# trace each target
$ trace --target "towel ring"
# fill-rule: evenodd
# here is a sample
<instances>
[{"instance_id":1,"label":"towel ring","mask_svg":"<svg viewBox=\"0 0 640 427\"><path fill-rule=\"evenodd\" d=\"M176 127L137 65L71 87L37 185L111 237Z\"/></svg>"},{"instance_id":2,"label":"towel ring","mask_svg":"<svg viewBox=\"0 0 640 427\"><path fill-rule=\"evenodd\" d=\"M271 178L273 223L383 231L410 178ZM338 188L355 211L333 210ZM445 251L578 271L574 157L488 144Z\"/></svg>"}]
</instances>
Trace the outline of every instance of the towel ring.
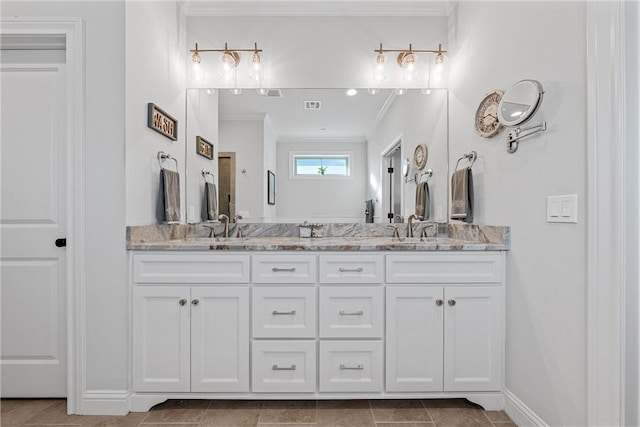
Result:
<instances>
[{"instance_id":1,"label":"towel ring","mask_svg":"<svg viewBox=\"0 0 640 427\"><path fill-rule=\"evenodd\" d=\"M163 151L159 151L157 154L158 161L159 163L160 169L164 169L163 164L164 161L168 159L173 160L175 163L176 168L176 172L178 172L178 163L177 159L173 157L169 154L167 154Z\"/></svg>"},{"instance_id":2,"label":"towel ring","mask_svg":"<svg viewBox=\"0 0 640 427\"><path fill-rule=\"evenodd\" d=\"M202 175L203 177L205 182L207 182L207 175L211 176L212 183L215 183L215 179L213 173L205 169L202 169Z\"/></svg>"},{"instance_id":3,"label":"towel ring","mask_svg":"<svg viewBox=\"0 0 640 427\"><path fill-rule=\"evenodd\" d=\"M422 179L425 175L427 178L425 182L428 182L429 180L433 175L433 170L430 168L418 175L417 172L414 177L414 180L416 184L417 185L422 182Z\"/></svg>"},{"instance_id":4,"label":"towel ring","mask_svg":"<svg viewBox=\"0 0 640 427\"><path fill-rule=\"evenodd\" d=\"M477 152L475 151L469 151L471 152L465 154L457 160L455 171L456 170L457 172L460 161L464 160L465 159L469 160L470 164L468 167L469 169L472 168L472 167L475 162L477 158Z\"/></svg>"}]
</instances>

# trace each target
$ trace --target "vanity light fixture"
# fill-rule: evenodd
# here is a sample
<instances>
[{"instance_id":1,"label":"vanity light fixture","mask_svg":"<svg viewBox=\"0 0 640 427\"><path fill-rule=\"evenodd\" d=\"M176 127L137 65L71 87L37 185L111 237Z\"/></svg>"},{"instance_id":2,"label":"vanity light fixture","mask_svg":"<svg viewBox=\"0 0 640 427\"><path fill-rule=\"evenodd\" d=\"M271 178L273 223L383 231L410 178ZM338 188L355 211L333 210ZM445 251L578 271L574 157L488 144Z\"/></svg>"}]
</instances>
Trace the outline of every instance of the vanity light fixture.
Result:
<instances>
[{"instance_id":1,"label":"vanity light fixture","mask_svg":"<svg viewBox=\"0 0 640 427\"><path fill-rule=\"evenodd\" d=\"M263 67L261 53L263 50L258 48L257 43L254 43L254 47L249 49L230 49L225 41L224 49L200 49L195 42L195 48L188 51L192 53L192 64L194 71L194 78L200 77L200 79L203 79L201 67L201 53L210 52L215 52L222 53L220 59L222 63L222 74L225 80L235 80L238 67L240 63L241 57L239 52L252 52L251 61L249 68L249 77L257 82L262 83L263 79ZM199 74L195 73L198 69Z\"/></svg>"},{"instance_id":2,"label":"vanity light fixture","mask_svg":"<svg viewBox=\"0 0 640 427\"><path fill-rule=\"evenodd\" d=\"M403 80L408 81L415 80L418 76L418 59L416 54L436 54L432 66L432 72L443 76L446 64L446 55L447 51L442 49L442 45L440 43L437 50L414 49L411 43L408 49L384 49L381 42L379 49L375 49L376 54L373 65L373 79L378 82L383 81L386 77L386 62L385 53L399 53L396 62L402 71L402 76Z\"/></svg>"}]
</instances>

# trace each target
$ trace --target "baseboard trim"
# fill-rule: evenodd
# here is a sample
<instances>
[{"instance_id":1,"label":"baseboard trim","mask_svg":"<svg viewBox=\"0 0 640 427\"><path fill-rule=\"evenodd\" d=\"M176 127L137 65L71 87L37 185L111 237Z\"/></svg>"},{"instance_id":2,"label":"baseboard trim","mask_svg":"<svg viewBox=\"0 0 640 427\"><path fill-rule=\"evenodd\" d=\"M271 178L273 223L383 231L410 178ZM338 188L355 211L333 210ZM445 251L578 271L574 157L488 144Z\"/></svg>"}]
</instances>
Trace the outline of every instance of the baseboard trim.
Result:
<instances>
[{"instance_id":1,"label":"baseboard trim","mask_svg":"<svg viewBox=\"0 0 640 427\"><path fill-rule=\"evenodd\" d=\"M78 414L81 415L126 415L129 411L129 399L131 394L129 390L90 390L84 392Z\"/></svg>"},{"instance_id":2,"label":"baseboard trim","mask_svg":"<svg viewBox=\"0 0 640 427\"><path fill-rule=\"evenodd\" d=\"M549 425L521 400L509 390L505 388L504 392L505 400L505 411L514 423L521 427L528 426L532 426L549 427Z\"/></svg>"}]
</instances>

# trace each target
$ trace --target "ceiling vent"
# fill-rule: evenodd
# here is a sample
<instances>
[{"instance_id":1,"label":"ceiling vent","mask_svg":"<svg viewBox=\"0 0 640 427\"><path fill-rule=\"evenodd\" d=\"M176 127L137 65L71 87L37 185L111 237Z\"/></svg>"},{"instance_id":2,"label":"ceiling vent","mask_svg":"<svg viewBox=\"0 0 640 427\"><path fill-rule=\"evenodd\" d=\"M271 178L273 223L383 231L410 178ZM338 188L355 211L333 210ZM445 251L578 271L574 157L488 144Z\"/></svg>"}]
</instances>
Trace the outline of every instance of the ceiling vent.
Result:
<instances>
[{"instance_id":1,"label":"ceiling vent","mask_svg":"<svg viewBox=\"0 0 640 427\"><path fill-rule=\"evenodd\" d=\"M320 110L321 108L321 101L312 101L306 100L308 101L304 101L304 106L305 110Z\"/></svg>"},{"instance_id":2,"label":"ceiling vent","mask_svg":"<svg viewBox=\"0 0 640 427\"><path fill-rule=\"evenodd\" d=\"M266 97L273 98L283 98L283 94L281 90L279 89L268 89L267 94L266 92Z\"/></svg>"}]
</instances>

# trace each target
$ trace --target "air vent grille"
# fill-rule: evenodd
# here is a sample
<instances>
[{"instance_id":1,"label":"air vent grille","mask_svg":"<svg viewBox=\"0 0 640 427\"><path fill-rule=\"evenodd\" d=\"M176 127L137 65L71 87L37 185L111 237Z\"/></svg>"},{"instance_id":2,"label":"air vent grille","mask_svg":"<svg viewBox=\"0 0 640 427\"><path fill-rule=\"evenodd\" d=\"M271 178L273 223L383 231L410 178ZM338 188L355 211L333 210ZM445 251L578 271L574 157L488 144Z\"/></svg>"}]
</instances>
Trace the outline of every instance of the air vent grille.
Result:
<instances>
[{"instance_id":1,"label":"air vent grille","mask_svg":"<svg viewBox=\"0 0 640 427\"><path fill-rule=\"evenodd\" d=\"M268 97L275 98L282 98L283 96L282 91L279 89L268 89L266 96Z\"/></svg>"},{"instance_id":2,"label":"air vent grille","mask_svg":"<svg viewBox=\"0 0 640 427\"><path fill-rule=\"evenodd\" d=\"M307 100L305 101L304 102L304 106L305 110L320 110L321 108L321 101Z\"/></svg>"}]
</instances>

